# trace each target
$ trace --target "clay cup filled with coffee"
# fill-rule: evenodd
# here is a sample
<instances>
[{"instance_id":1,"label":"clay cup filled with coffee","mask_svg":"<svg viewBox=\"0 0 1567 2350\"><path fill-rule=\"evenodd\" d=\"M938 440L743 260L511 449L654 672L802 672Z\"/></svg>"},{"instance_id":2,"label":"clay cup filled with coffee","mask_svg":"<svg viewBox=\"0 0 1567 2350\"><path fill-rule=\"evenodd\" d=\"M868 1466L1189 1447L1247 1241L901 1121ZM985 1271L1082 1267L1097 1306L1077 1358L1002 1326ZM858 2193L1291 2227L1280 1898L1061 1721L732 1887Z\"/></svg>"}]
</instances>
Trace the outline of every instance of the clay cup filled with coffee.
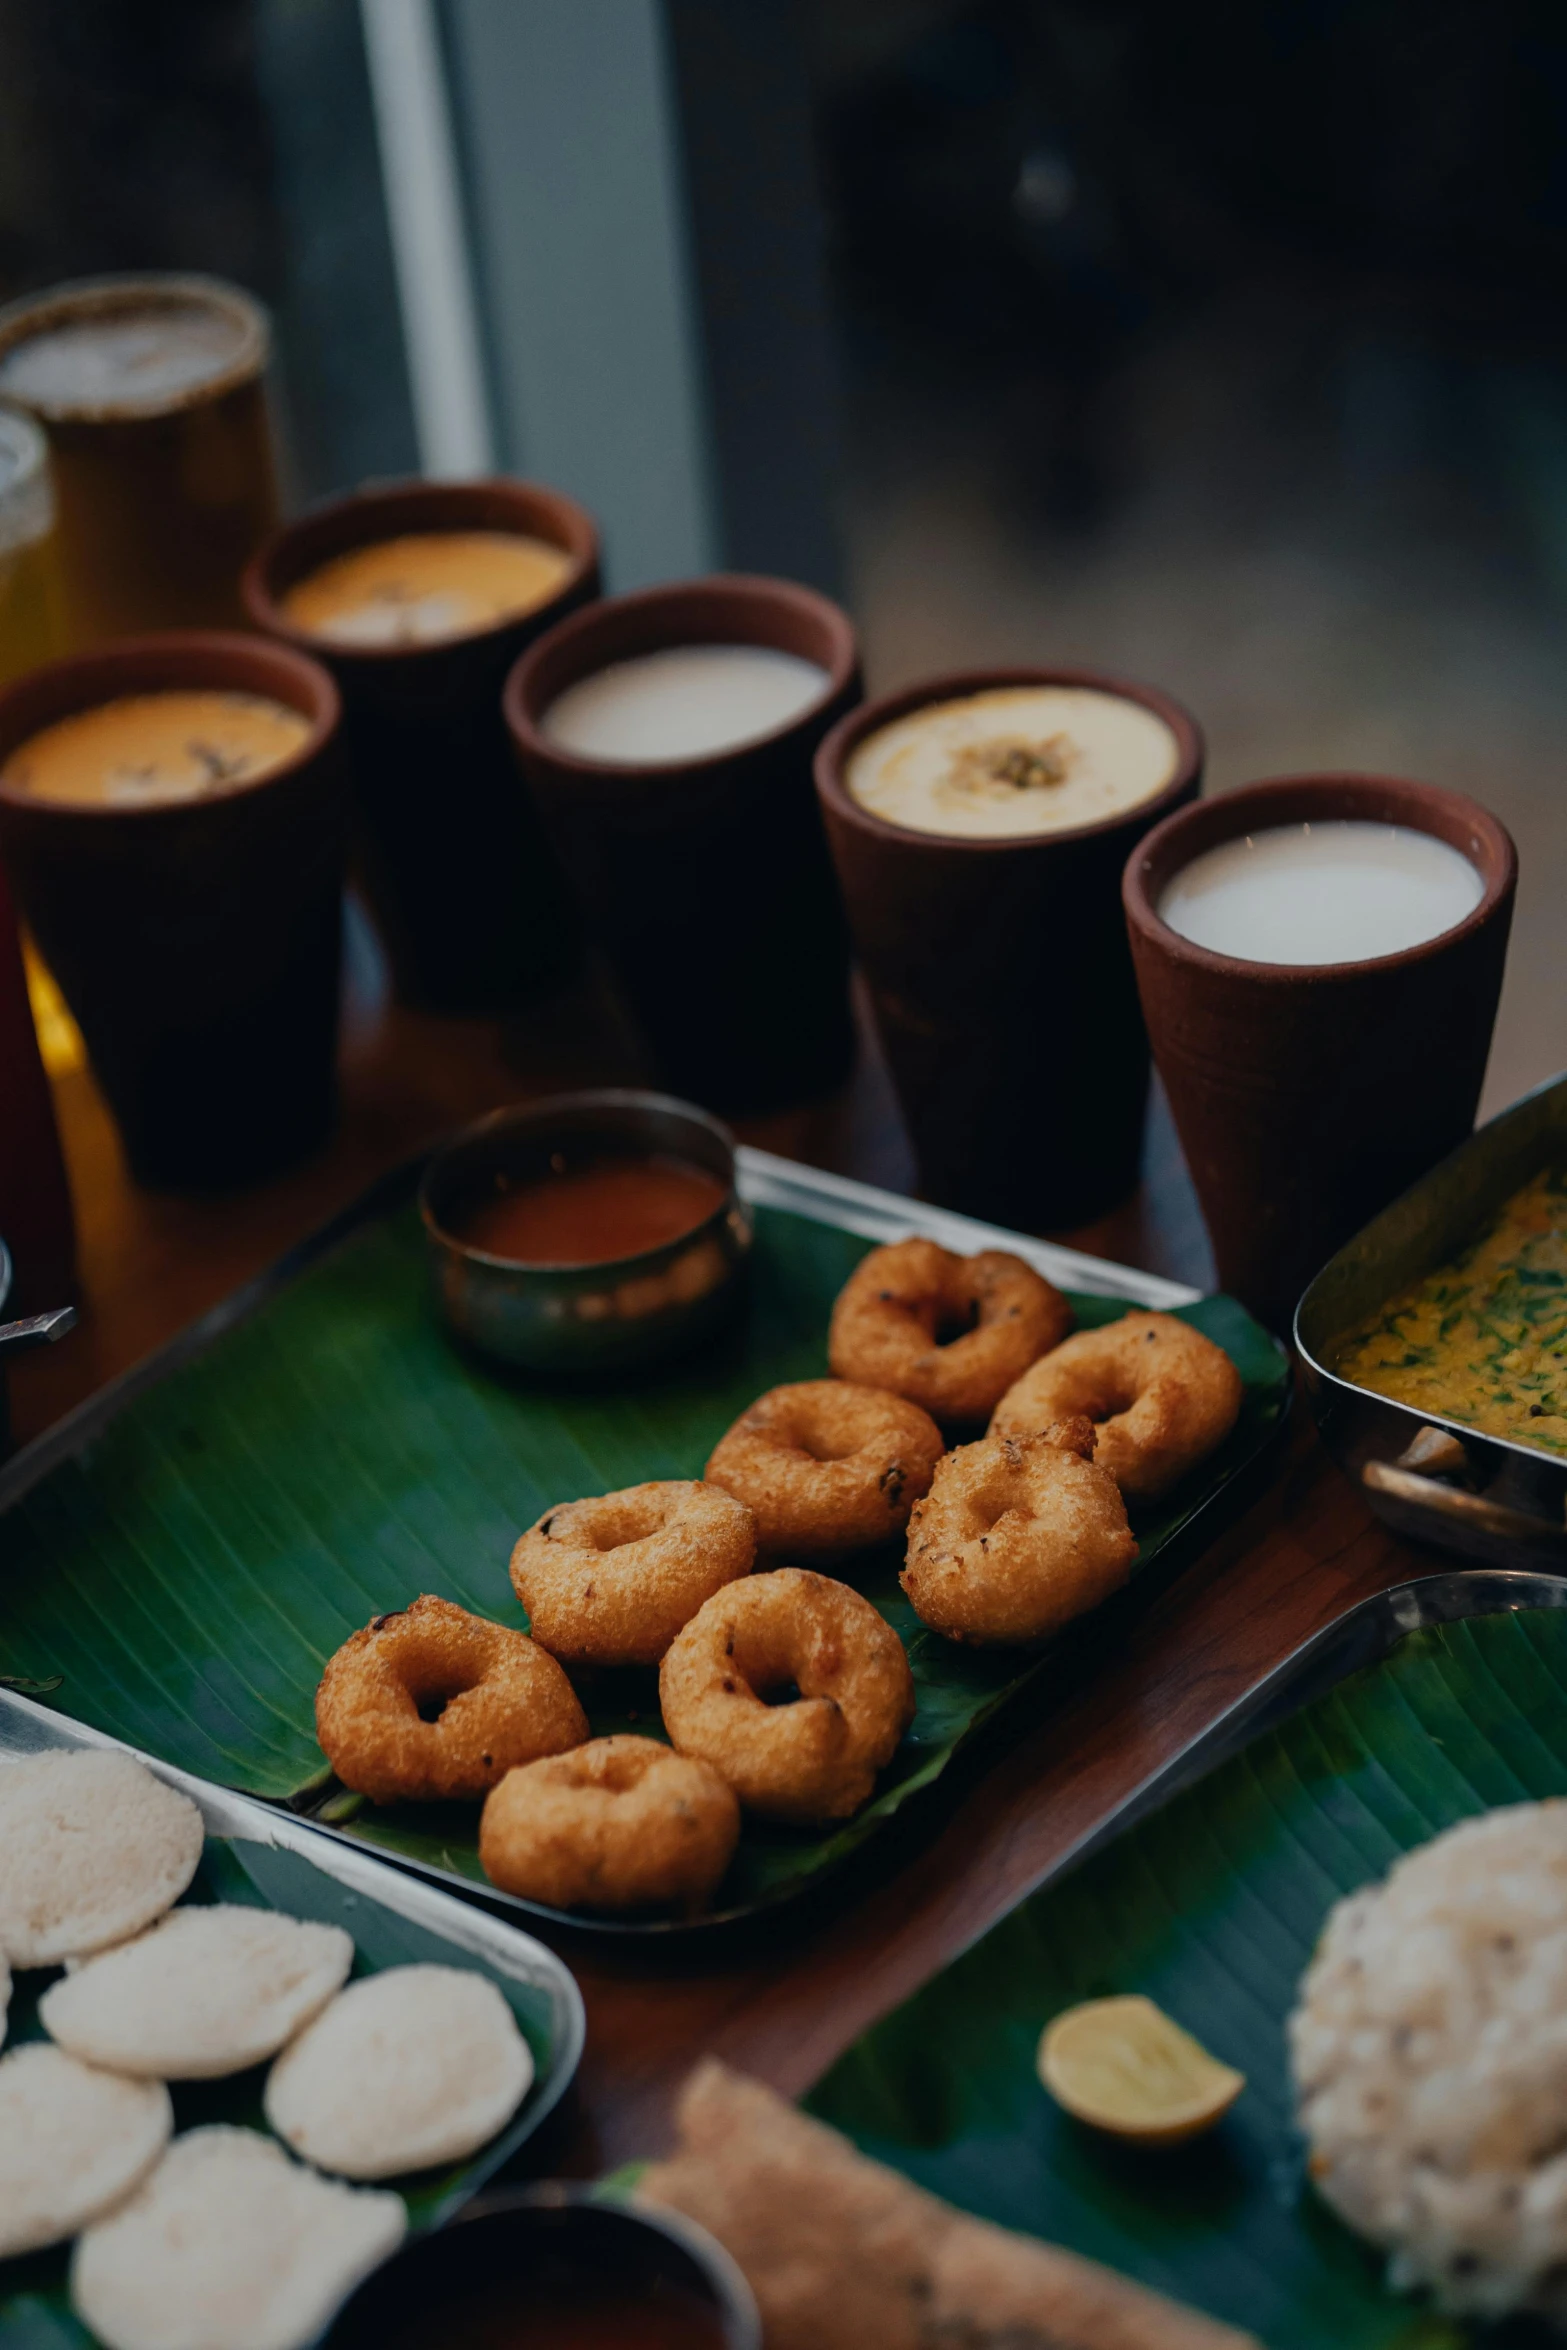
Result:
<instances>
[{"instance_id":1,"label":"clay cup filled with coffee","mask_svg":"<svg viewBox=\"0 0 1567 2350\"><path fill-rule=\"evenodd\" d=\"M503 681L521 651L560 618L598 593L598 535L586 512L561 495L528 483L498 479L458 484L411 484L365 490L306 515L273 538L246 572L243 592L255 625L309 653L333 673L343 697L354 788L359 869L404 1002L439 1013L502 1013L559 974L570 960L578 928L570 895L517 775L499 705Z\"/></svg>"},{"instance_id":2,"label":"clay cup filled with coffee","mask_svg":"<svg viewBox=\"0 0 1567 2350\"><path fill-rule=\"evenodd\" d=\"M816 758L817 789L860 961L928 1197L982 1218L1038 1231L1079 1225L1115 1205L1137 1182L1148 1084L1148 1054L1119 900L1119 876L1129 848L1160 816L1197 793L1202 739L1190 715L1157 690L1079 669L1020 669L966 673L920 683L867 705L837 727Z\"/></svg>"},{"instance_id":3,"label":"clay cup filled with coffee","mask_svg":"<svg viewBox=\"0 0 1567 2350\"><path fill-rule=\"evenodd\" d=\"M250 636L174 631L48 664L0 690L0 846L25 918L80 1027L138 1180L157 1188L201 1190L260 1180L324 1142L332 1122L346 808L338 745L339 701L330 677L312 661Z\"/></svg>"}]
</instances>

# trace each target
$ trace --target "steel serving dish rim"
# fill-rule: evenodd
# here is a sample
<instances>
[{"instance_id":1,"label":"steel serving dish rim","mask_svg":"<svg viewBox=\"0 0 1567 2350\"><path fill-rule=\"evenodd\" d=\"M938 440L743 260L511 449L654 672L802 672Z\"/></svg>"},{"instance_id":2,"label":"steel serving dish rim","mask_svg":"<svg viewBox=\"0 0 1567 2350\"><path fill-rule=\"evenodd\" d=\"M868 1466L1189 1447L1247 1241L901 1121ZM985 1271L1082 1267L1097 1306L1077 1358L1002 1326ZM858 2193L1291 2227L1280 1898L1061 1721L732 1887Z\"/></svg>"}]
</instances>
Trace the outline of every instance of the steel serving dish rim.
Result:
<instances>
[{"instance_id":1,"label":"steel serving dish rim","mask_svg":"<svg viewBox=\"0 0 1567 2350\"><path fill-rule=\"evenodd\" d=\"M1430 1424L1454 1435L1504 1450L1525 1464L1560 1468L1567 1495L1567 1456L1484 1430L1434 1410L1427 1410L1346 1377L1324 1361L1303 1333L1302 1321L1311 1308L1315 1292L1349 1252L1389 1214L1417 1196L1441 1174L1475 1152L1477 1145L1515 1116L1560 1091L1567 1107L1567 1075L1565 1071L1528 1090L1469 1136L1343 1244L1308 1283L1292 1316L1292 1340L1305 1369L1325 1386L1403 1416L1415 1430Z\"/></svg>"},{"instance_id":2,"label":"steel serving dish rim","mask_svg":"<svg viewBox=\"0 0 1567 2350\"><path fill-rule=\"evenodd\" d=\"M1015 1895L1005 1915L1071 1872L1246 1748L1252 1741L1364 1667L1382 1661L1412 1632L1477 1616L1540 1609L1567 1609L1567 1576L1538 1568L1451 1568L1411 1579L1357 1601L1310 1635L1178 1751L1145 1778ZM950 1967L1002 1922L994 1917L943 1962Z\"/></svg>"},{"instance_id":3,"label":"steel serving dish rim","mask_svg":"<svg viewBox=\"0 0 1567 2350\"><path fill-rule=\"evenodd\" d=\"M749 1206L769 1206L876 1242L925 1235L962 1254L996 1246L1009 1248L1057 1285L1155 1310L1197 1303L1204 1293L1195 1287L995 1225L743 1144L735 1151L737 1195ZM392 1171L271 1265L133 1366L118 1374L0 1467L0 1516L58 1467L100 1437L126 1406L201 1355L329 1253L411 1200L433 1151ZM282 1820L303 1834L440 1893L460 1908L515 1927L530 1942L526 1919L586 1940L665 1946L776 1915L779 1902L688 1921L673 1918L650 1923L558 1910L501 1893L489 1885L302 1817L267 1799L234 1794L193 1778L191 1784L257 1810L270 1824ZM27 1704L28 1711L76 1730L73 1718ZM148 1757L148 1767L178 1785L186 1775ZM83 1732L89 1742L119 1743L98 1732Z\"/></svg>"},{"instance_id":4,"label":"steel serving dish rim","mask_svg":"<svg viewBox=\"0 0 1567 2350\"><path fill-rule=\"evenodd\" d=\"M1336 1325L1326 1325L1325 1288L1354 1274L1356 1257L1381 1243L1391 1254L1403 1249L1408 1262L1378 1285L1377 1303L1385 1303L1463 1246L1518 1188L1567 1154L1567 1072L1544 1080L1486 1122L1345 1242L1309 1282L1294 1311L1292 1333L1317 1429L1339 1469L1364 1493L1375 1513L1407 1534L1504 1565L1526 1546L1567 1557L1567 1457L1383 1393L1346 1376L1327 1360L1368 1307L1365 1301ZM1482 1474L1486 1492L1443 1484L1402 1457L1424 1429L1436 1430L1462 1447L1466 1466ZM1435 1230L1427 1241L1419 1235L1419 1212L1427 1202ZM1546 1501L1555 1515L1539 1514Z\"/></svg>"}]
</instances>

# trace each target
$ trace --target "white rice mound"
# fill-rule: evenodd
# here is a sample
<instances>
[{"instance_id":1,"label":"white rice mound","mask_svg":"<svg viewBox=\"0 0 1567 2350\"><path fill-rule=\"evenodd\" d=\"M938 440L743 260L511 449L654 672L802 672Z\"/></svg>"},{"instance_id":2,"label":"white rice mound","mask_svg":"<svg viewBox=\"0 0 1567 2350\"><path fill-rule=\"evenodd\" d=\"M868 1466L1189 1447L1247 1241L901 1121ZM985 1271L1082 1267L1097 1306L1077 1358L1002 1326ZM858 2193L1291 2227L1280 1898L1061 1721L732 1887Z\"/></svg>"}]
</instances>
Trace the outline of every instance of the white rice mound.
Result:
<instances>
[{"instance_id":1,"label":"white rice mound","mask_svg":"<svg viewBox=\"0 0 1567 2350\"><path fill-rule=\"evenodd\" d=\"M205 1832L198 1808L127 1754L76 1750L38 1755L0 1768L0 1949L13 1967L39 1967L103 1948L138 1932L171 1907L196 1873Z\"/></svg>"},{"instance_id":2,"label":"white rice mound","mask_svg":"<svg viewBox=\"0 0 1567 2350\"><path fill-rule=\"evenodd\" d=\"M1492 2318L1516 2309L1567 2319L1567 1799L1504 1808L1443 1833L1399 1862L1385 1881L1346 1898L1331 1912L1288 2026L1291 2060L1316 2188L1349 2225L1390 2252L1389 2281L1396 2289L1428 2288L1444 2312Z\"/></svg>"},{"instance_id":3,"label":"white rice mound","mask_svg":"<svg viewBox=\"0 0 1567 2350\"><path fill-rule=\"evenodd\" d=\"M89 2068L48 2043L34 2042L15 2048L0 2060L0 2257L9 2257L61 2241L124 2197L157 2161L173 2130L169 2092L159 2083L133 2081Z\"/></svg>"},{"instance_id":4,"label":"white rice mound","mask_svg":"<svg viewBox=\"0 0 1567 2350\"><path fill-rule=\"evenodd\" d=\"M274 2141L240 2128L218 2124L178 2137L134 2197L79 2236L71 2264L71 2298L77 2314L109 2350L298 2350L313 2341L358 2281L398 2247L406 2228L406 2209L397 2194L354 2190L298 2167Z\"/></svg>"},{"instance_id":5,"label":"white rice mound","mask_svg":"<svg viewBox=\"0 0 1567 2350\"><path fill-rule=\"evenodd\" d=\"M191 1905L174 1910L136 1939L89 1959L45 1992L39 2006L40 2021L55 2040L82 2060L123 2072L169 2080L219 2077L258 2063L275 2052L326 2005L347 1978L355 1954L351 1937L341 1929L241 1905Z\"/></svg>"},{"instance_id":6,"label":"white rice mound","mask_svg":"<svg viewBox=\"0 0 1567 2350\"><path fill-rule=\"evenodd\" d=\"M359 2179L385 2178L464 2158L493 2137L519 2106L534 2077L533 2057L497 1985L470 1970L423 1964L392 1968L351 1984L277 2057L263 2096L267 2120L298 2154L321 2168Z\"/></svg>"}]
</instances>

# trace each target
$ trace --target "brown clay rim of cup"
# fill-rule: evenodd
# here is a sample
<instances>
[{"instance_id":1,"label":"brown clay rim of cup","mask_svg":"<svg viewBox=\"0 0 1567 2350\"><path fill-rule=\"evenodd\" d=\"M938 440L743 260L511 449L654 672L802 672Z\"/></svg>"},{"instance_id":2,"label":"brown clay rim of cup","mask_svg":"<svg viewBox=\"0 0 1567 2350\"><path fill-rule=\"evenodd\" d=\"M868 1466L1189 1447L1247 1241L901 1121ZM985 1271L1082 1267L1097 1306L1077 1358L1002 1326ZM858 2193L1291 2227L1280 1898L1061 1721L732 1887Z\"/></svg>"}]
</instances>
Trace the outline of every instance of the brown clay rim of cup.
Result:
<instances>
[{"instance_id":1,"label":"brown clay rim of cup","mask_svg":"<svg viewBox=\"0 0 1567 2350\"><path fill-rule=\"evenodd\" d=\"M319 660L365 671L437 657L497 639L522 624L536 630L564 610L596 568L599 557L598 531L587 511L563 494L529 481L500 476L458 483L407 482L368 486L314 508L273 532L246 566L239 585L246 608L256 627ZM281 600L294 585L338 555L396 537L464 530L494 530L535 536L564 551L572 565L561 584L541 602L481 627L422 643L399 645L352 645L303 629L288 616Z\"/></svg>"},{"instance_id":2,"label":"brown clay rim of cup","mask_svg":"<svg viewBox=\"0 0 1567 2350\"><path fill-rule=\"evenodd\" d=\"M272 786L298 771L319 754L340 723L341 701L331 676L319 663L290 648L238 632L186 630L145 635L46 663L0 689L0 803L37 815L91 821L178 817ZM295 753L259 776L237 779L192 797L135 807L108 803L66 803L43 799L5 780L4 768L11 755L35 734L54 723L124 697L188 689L249 693L272 698L311 720L311 732Z\"/></svg>"},{"instance_id":3,"label":"brown clay rim of cup","mask_svg":"<svg viewBox=\"0 0 1567 2350\"><path fill-rule=\"evenodd\" d=\"M1181 799L1201 774L1206 746L1198 722L1182 705L1156 687L1089 668L1052 665L993 668L944 674L925 679L861 705L840 721L823 741L816 754L815 773L818 794L834 813L873 835L942 853L997 854L1078 842L1111 833L1133 822L1150 822ZM863 807L849 791L846 778L849 756L869 735L923 708L1011 686L1090 690L1139 704L1164 722L1177 741L1177 765L1169 781L1146 799L1093 822L1057 830L979 837L935 833L897 824Z\"/></svg>"},{"instance_id":4,"label":"brown clay rim of cup","mask_svg":"<svg viewBox=\"0 0 1567 2350\"><path fill-rule=\"evenodd\" d=\"M1473 800L1444 788L1401 778L1355 772L1327 772L1266 780L1199 801L1167 817L1135 846L1123 874L1123 899L1129 926L1173 961L1220 975L1276 986L1326 982L1370 969L1414 964L1445 950L1489 921L1516 884L1517 858L1512 838L1498 819ZM1462 920L1429 939L1384 956L1320 964L1278 964L1227 956L1189 941L1164 922L1157 910L1160 897L1174 876L1205 851L1252 832L1314 821L1355 821L1406 826L1444 841L1474 863L1484 884L1480 901Z\"/></svg>"},{"instance_id":5,"label":"brown clay rim of cup","mask_svg":"<svg viewBox=\"0 0 1567 2350\"><path fill-rule=\"evenodd\" d=\"M0 363L12 349L60 325L126 313L197 307L220 311L240 329L241 342L233 359L213 373L148 402L126 398L98 403L37 401L1 384L7 398L54 425L138 423L201 406L256 378L268 363L271 330L265 308L246 291L223 280L195 273L119 273L67 282L17 299L0 309Z\"/></svg>"},{"instance_id":6,"label":"brown clay rim of cup","mask_svg":"<svg viewBox=\"0 0 1567 2350\"><path fill-rule=\"evenodd\" d=\"M502 705L514 739L526 755L567 773L633 777L711 772L806 729L850 685L858 667L858 642L850 616L828 598L800 583L758 575L712 574L698 579L667 583L599 602L559 623L523 654L506 679ZM707 645L749 645L797 654L828 672L822 693L781 727L712 752L656 761L614 761L581 757L549 738L541 724L549 708L568 687L610 666L657 651Z\"/></svg>"}]
</instances>

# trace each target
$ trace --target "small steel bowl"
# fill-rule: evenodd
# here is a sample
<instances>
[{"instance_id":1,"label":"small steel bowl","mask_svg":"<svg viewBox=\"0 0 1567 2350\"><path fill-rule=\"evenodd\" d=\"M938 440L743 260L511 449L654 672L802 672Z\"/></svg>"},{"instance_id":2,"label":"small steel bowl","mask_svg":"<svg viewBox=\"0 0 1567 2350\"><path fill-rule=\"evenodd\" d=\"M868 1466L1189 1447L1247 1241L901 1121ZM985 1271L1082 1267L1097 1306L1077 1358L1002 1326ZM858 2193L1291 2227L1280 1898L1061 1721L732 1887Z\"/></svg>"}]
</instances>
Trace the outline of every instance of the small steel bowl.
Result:
<instances>
[{"instance_id":1,"label":"small steel bowl","mask_svg":"<svg viewBox=\"0 0 1567 2350\"><path fill-rule=\"evenodd\" d=\"M572 1094L495 1112L460 1133L429 1165L418 1195L442 1313L452 1331L486 1356L532 1373L607 1374L639 1367L693 1348L719 1328L740 1302L753 1236L752 1216L736 1194L734 1140L720 1123L693 1105L653 1092L609 1089ZM503 1185L546 1176L557 1153L637 1156L654 1153L680 1157L714 1175L724 1185L725 1198L704 1221L668 1243L636 1255L586 1265L526 1264L487 1253L461 1238L464 1222Z\"/></svg>"},{"instance_id":2,"label":"small steel bowl","mask_svg":"<svg viewBox=\"0 0 1567 2350\"><path fill-rule=\"evenodd\" d=\"M351 2294L326 2334L322 2350L386 2350L415 2340L465 2350L496 2339L495 2308L515 2292L520 2314L540 2291L583 2291L585 2301L607 2284L654 2309L672 2298L711 2316L702 2336L725 2350L761 2350L762 2330L754 2299L736 2262L709 2234L678 2214L629 2205L583 2185L547 2182L516 2193L485 2197L444 2228L414 2236ZM471 2333L464 2327L464 2303L472 2304L477 2322Z\"/></svg>"}]
</instances>

